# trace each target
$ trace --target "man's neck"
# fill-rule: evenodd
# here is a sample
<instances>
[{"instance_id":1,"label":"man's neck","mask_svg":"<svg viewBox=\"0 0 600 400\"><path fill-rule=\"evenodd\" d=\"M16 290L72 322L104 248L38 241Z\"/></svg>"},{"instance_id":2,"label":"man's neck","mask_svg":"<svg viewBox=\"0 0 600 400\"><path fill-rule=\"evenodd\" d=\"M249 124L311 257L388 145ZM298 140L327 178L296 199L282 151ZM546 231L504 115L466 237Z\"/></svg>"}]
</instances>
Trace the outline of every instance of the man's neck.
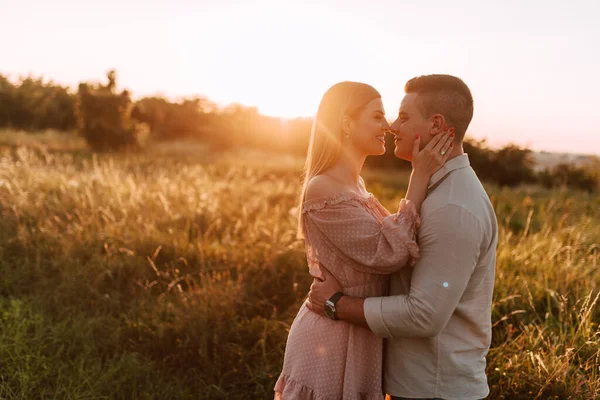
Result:
<instances>
[{"instance_id":1,"label":"man's neck","mask_svg":"<svg viewBox=\"0 0 600 400\"><path fill-rule=\"evenodd\" d=\"M465 154L462 142L459 144L454 146L453 150L450 153L448 160L450 160L457 157L462 155Z\"/></svg>"}]
</instances>

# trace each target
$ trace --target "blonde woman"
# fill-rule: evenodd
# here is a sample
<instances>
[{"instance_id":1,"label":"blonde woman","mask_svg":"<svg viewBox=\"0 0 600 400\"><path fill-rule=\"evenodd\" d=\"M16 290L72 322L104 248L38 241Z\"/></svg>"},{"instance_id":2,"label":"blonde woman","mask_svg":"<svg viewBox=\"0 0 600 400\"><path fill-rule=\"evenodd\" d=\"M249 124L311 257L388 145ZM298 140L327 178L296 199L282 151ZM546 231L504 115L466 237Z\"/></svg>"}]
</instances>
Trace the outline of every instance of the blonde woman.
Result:
<instances>
[{"instance_id":1,"label":"blonde woman","mask_svg":"<svg viewBox=\"0 0 600 400\"><path fill-rule=\"evenodd\" d=\"M367 84L354 82L341 82L331 87L323 96L313 125L305 168L305 179L300 196L298 234L305 242L309 271L313 277L323 277L319 264L323 263L342 285L344 294L365 297L386 295L388 275L407 265L413 265L419 255L415 236L419 221L419 211L426 194L429 178L445 163L455 135L450 131L433 139L423 150L419 152L419 137L413 145L413 169L406 197L400 203L397 212L390 214L366 188L360 174L366 157L385 154L385 134L389 130L380 95L377 90ZM312 312L303 304L290 329L286 347L283 369L274 389L276 399L291 400L334 400L379 400L383 399L382 378L382 341L369 330L343 322L335 321L335 299L333 298L326 318Z\"/></svg>"}]
</instances>

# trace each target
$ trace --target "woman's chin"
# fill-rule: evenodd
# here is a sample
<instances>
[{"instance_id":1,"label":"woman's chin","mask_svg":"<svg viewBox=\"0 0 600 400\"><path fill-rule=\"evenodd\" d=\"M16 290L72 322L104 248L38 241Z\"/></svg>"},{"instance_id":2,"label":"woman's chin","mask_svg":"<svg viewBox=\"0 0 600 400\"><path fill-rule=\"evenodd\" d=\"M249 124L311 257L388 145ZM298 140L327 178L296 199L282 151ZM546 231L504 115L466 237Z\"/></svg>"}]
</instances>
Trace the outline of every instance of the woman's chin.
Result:
<instances>
[{"instance_id":1,"label":"woman's chin","mask_svg":"<svg viewBox=\"0 0 600 400\"><path fill-rule=\"evenodd\" d=\"M373 150L368 153L371 156L379 156L384 155L386 150L384 146L377 149L371 149Z\"/></svg>"}]
</instances>

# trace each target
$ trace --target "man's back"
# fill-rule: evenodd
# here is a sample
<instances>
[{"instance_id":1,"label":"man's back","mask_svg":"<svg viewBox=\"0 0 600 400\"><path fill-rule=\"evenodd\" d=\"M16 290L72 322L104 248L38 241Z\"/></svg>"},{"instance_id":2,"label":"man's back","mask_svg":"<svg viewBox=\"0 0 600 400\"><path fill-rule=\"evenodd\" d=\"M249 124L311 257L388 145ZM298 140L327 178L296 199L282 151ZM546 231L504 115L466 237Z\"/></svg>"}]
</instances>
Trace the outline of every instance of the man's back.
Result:
<instances>
[{"instance_id":1,"label":"man's back","mask_svg":"<svg viewBox=\"0 0 600 400\"><path fill-rule=\"evenodd\" d=\"M422 225L419 234L422 258L414 268L407 268L392 276L389 295L404 295L411 309L412 324L419 326L424 332L408 332L406 327L398 326L393 339L387 341L384 368L385 391L396 396L411 397L437 397L447 399L481 399L489 393L485 371L485 358L491 342L491 306L495 272L497 237L497 224L492 205L482 185L470 166L466 154L452 160L432 178L431 192L421 208Z\"/></svg>"}]
</instances>

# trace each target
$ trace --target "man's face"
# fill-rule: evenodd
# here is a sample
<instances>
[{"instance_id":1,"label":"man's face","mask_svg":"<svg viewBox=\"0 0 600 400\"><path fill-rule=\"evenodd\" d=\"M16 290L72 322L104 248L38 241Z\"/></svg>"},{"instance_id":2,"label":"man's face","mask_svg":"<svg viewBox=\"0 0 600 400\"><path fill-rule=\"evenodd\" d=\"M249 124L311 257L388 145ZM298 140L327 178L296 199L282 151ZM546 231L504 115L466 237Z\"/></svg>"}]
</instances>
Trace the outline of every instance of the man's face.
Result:
<instances>
[{"instance_id":1,"label":"man's face","mask_svg":"<svg viewBox=\"0 0 600 400\"><path fill-rule=\"evenodd\" d=\"M432 122L428 119L423 118L418 108L418 94L414 93L410 93L405 95L401 103L398 117L391 126L391 130L395 135L395 148L394 153L396 157L412 162L412 151L413 145L416 135L421 135L421 149L432 139L431 132Z\"/></svg>"}]
</instances>

